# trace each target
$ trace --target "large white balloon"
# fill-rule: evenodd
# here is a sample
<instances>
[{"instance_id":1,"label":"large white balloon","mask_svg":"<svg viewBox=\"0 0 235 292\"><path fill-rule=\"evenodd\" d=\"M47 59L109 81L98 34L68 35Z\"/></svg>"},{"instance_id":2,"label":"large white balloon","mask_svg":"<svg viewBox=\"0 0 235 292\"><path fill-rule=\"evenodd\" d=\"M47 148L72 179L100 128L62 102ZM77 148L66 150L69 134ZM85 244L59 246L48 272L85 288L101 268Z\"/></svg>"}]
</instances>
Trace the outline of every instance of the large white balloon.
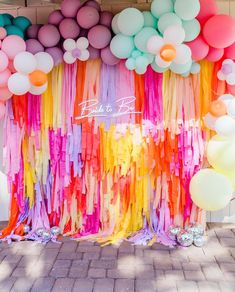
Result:
<instances>
[{"instance_id":1,"label":"large white balloon","mask_svg":"<svg viewBox=\"0 0 235 292\"><path fill-rule=\"evenodd\" d=\"M29 79L27 75L25 75L18 73L16 73L12 75L11 76L8 80L8 87L10 92L16 95L22 95L26 94L29 90L31 86Z\"/></svg>"},{"instance_id":2,"label":"large white balloon","mask_svg":"<svg viewBox=\"0 0 235 292\"><path fill-rule=\"evenodd\" d=\"M227 111L228 115L232 117L234 120L235 118L235 99L230 100L227 104Z\"/></svg>"},{"instance_id":3,"label":"large white balloon","mask_svg":"<svg viewBox=\"0 0 235 292\"><path fill-rule=\"evenodd\" d=\"M231 100L235 99L235 97L231 94L225 94L221 96L220 95L219 100L222 100L226 105L227 106Z\"/></svg>"},{"instance_id":4,"label":"large white balloon","mask_svg":"<svg viewBox=\"0 0 235 292\"><path fill-rule=\"evenodd\" d=\"M176 47L176 58L174 60L175 63L180 64L185 64L191 60L191 58L192 54L190 49L187 45L183 44Z\"/></svg>"},{"instance_id":5,"label":"large white balloon","mask_svg":"<svg viewBox=\"0 0 235 292\"><path fill-rule=\"evenodd\" d=\"M178 25L172 25L174 26L169 26L164 32L164 39L166 43L174 44L177 45L182 44L185 38L185 32L182 26Z\"/></svg>"},{"instance_id":6,"label":"large white balloon","mask_svg":"<svg viewBox=\"0 0 235 292\"><path fill-rule=\"evenodd\" d=\"M217 133L218 134L222 136L234 136L235 134L235 120L231 117L227 115L225 115L218 118L217 119L215 123L215 129Z\"/></svg>"},{"instance_id":7,"label":"large white balloon","mask_svg":"<svg viewBox=\"0 0 235 292\"><path fill-rule=\"evenodd\" d=\"M34 55L28 52L22 52L18 54L17 54L14 60L13 65L14 63L14 68L20 73L25 74L29 74L33 72L36 69L37 65L37 61Z\"/></svg>"},{"instance_id":8,"label":"large white balloon","mask_svg":"<svg viewBox=\"0 0 235 292\"><path fill-rule=\"evenodd\" d=\"M36 95L40 95L46 91L48 84L48 83L43 84L45 85L39 86L31 86L31 87L29 91L31 94Z\"/></svg>"},{"instance_id":9,"label":"large white balloon","mask_svg":"<svg viewBox=\"0 0 235 292\"><path fill-rule=\"evenodd\" d=\"M209 113L204 117L204 123L206 127L212 130L215 130L215 123L217 119L218 118L216 118Z\"/></svg>"},{"instance_id":10,"label":"large white balloon","mask_svg":"<svg viewBox=\"0 0 235 292\"><path fill-rule=\"evenodd\" d=\"M43 72L47 74L53 69L54 63L53 59L50 54L49 54L45 52L40 52L36 54L35 57L37 61L37 70L41 70Z\"/></svg>"}]
</instances>

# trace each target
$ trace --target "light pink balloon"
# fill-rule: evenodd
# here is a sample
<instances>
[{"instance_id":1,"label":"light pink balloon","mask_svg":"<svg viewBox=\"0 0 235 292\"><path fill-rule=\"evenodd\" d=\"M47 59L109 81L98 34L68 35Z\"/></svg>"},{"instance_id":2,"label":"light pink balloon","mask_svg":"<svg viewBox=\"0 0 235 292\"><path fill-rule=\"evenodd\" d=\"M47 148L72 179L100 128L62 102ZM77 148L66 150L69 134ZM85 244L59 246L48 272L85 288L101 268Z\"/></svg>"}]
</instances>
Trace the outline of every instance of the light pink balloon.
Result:
<instances>
[{"instance_id":1,"label":"light pink balloon","mask_svg":"<svg viewBox=\"0 0 235 292\"><path fill-rule=\"evenodd\" d=\"M4 71L8 66L9 61L8 58L8 57L4 51L0 51L0 72Z\"/></svg>"},{"instance_id":2,"label":"light pink balloon","mask_svg":"<svg viewBox=\"0 0 235 292\"><path fill-rule=\"evenodd\" d=\"M0 88L5 87L7 86L8 80L11 75L11 71L8 69L5 70L1 72L0 73Z\"/></svg>"},{"instance_id":3,"label":"light pink balloon","mask_svg":"<svg viewBox=\"0 0 235 292\"><path fill-rule=\"evenodd\" d=\"M88 50L90 54L90 55L89 59L93 60L91 59L96 59L100 58L100 50L92 47L93 46L89 46L88 49Z\"/></svg>"},{"instance_id":4,"label":"light pink balloon","mask_svg":"<svg viewBox=\"0 0 235 292\"><path fill-rule=\"evenodd\" d=\"M16 69L15 69L13 60L9 60L8 69L12 72L10 73L15 73L16 71Z\"/></svg>"},{"instance_id":5,"label":"light pink balloon","mask_svg":"<svg viewBox=\"0 0 235 292\"><path fill-rule=\"evenodd\" d=\"M0 40L2 40L7 36L7 32L5 28L1 27L0 28Z\"/></svg>"},{"instance_id":6,"label":"light pink balloon","mask_svg":"<svg viewBox=\"0 0 235 292\"><path fill-rule=\"evenodd\" d=\"M88 37L89 42L93 47L98 49L102 49L108 46L111 40L112 35L111 34L110 30L105 26L101 25L97 25L95 26L89 30Z\"/></svg>"},{"instance_id":7,"label":"light pink balloon","mask_svg":"<svg viewBox=\"0 0 235 292\"><path fill-rule=\"evenodd\" d=\"M235 60L235 41L232 45L225 49L225 53L224 56L226 59L230 59Z\"/></svg>"},{"instance_id":8,"label":"light pink balloon","mask_svg":"<svg viewBox=\"0 0 235 292\"><path fill-rule=\"evenodd\" d=\"M209 47L208 45L201 36L198 36L196 39L190 42L187 42L187 44L190 48L192 53L192 59L195 61L199 61L203 59L207 56L209 51Z\"/></svg>"},{"instance_id":9,"label":"light pink balloon","mask_svg":"<svg viewBox=\"0 0 235 292\"><path fill-rule=\"evenodd\" d=\"M44 50L44 48L38 40L34 39L30 39L26 40L26 50L31 53L34 54L38 53L39 52L43 52Z\"/></svg>"},{"instance_id":10,"label":"light pink balloon","mask_svg":"<svg viewBox=\"0 0 235 292\"><path fill-rule=\"evenodd\" d=\"M43 26L39 29L38 35L38 39L43 46L46 47L53 47L57 45L59 43L60 39L60 35L59 31L56 26L49 24L47 24Z\"/></svg>"},{"instance_id":11,"label":"light pink balloon","mask_svg":"<svg viewBox=\"0 0 235 292\"><path fill-rule=\"evenodd\" d=\"M200 4L200 11L196 18L197 18L202 25L210 18L215 15L218 14L218 9L217 4L215 0L199 0Z\"/></svg>"},{"instance_id":12,"label":"light pink balloon","mask_svg":"<svg viewBox=\"0 0 235 292\"><path fill-rule=\"evenodd\" d=\"M96 9L98 11L102 10L101 9L99 3L95 2L97 1L90 0L86 2L85 5L86 6L92 7Z\"/></svg>"},{"instance_id":13,"label":"light pink balloon","mask_svg":"<svg viewBox=\"0 0 235 292\"><path fill-rule=\"evenodd\" d=\"M0 120L2 120L4 118L5 114L5 106L3 102L0 102Z\"/></svg>"},{"instance_id":14,"label":"light pink balloon","mask_svg":"<svg viewBox=\"0 0 235 292\"><path fill-rule=\"evenodd\" d=\"M100 14L100 24L108 27L109 29L111 26L111 25L113 17L114 17L112 12L106 11L102 11Z\"/></svg>"},{"instance_id":15,"label":"light pink balloon","mask_svg":"<svg viewBox=\"0 0 235 292\"><path fill-rule=\"evenodd\" d=\"M228 15L224 15L220 14L221 15L216 15L210 18L205 24L203 28L203 36L206 42L211 46L219 49L228 47L234 43L235 37L235 19L232 17Z\"/></svg>"},{"instance_id":16,"label":"light pink balloon","mask_svg":"<svg viewBox=\"0 0 235 292\"><path fill-rule=\"evenodd\" d=\"M64 0L61 4L61 10L62 14L66 17L72 18L76 17L77 13L79 9L82 5L80 1L81 0Z\"/></svg>"},{"instance_id":17,"label":"light pink balloon","mask_svg":"<svg viewBox=\"0 0 235 292\"><path fill-rule=\"evenodd\" d=\"M80 32L80 28L76 21L74 19L70 18L66 18L62 20L59 26L59 30L62 37L65 39L71 38L74 39L78 37Z\"/></svg>"},{"instance_id":18,"label":"light pink balloon","mask_svg":"<svg viewBox=\"0 0 235 292\"><path fill-rule=\"evenodd\" d=\"M24 40L20 37L16 35L8 35L2 42L2 46L1 50L5 52L9 59L13 60L14 58L17 54L26 50L26 44Z\"/></svg>"},{"instance_id":19,"label":"light pink balloon","mask_svg":"<svg viewBox=\"0 0 235 292\"><path fill-rule=\"evenodd\" d=\"M8 90L8 87L4 87L0 89L0 101L5 101L11 98L13 94Z\"/></svg>"},{"instance_id":20,"label":"light pink balloon","mask_svg":"<svg viewBox=\"0 0 235 292\"><path fill-rule=\"evenodd\" d=\"M39 30L42 26L41 24L34 24L32 25L28 28L26 33L28 38L31 39L36 39L38 38L38 34Z\"/></svg>"},{"instance_id":21,"label":"light pink balloon","mask_svg":"<svg viewBox=\"0 0 235 292\"><path fill-rule=\"evenodd\" d=\"M228 85L227 83L227 87L230 94L235 95L235 85Z\"/></svg>"},{"instance_id":22,"label":"light pink balloon","mask_svg":"<svg viewBox=\"0 0 235 292\"><path fill-rule=\"evenodd\" d=\"M120 61L120 59L119 59L113 55L111 51L109 46L101 50L101 58L104 63L111 66L117 65Z\"/></svg>"},{"instance_id":23,"label":"light pink balloon","mask_svg":"<svg viewBox=\"0 0 235 292\"><path fill-rule=\"evenodd\" d=\"M64 18L64 17L61 12L61 10L57 10L53 11L49 16L48 19L48 24L50 24L58 26L60 23Z\"/></svg>"},{"instance_id":24,"label":"light pink balloon","mask_svg":"<svg viewBox=\"0 0 235 292\"><path fill-rule=\"evenodd\" d=\"M206 57L207 60L211 62L216 62L218 61L223 57L224 53L224 49L218 49L210 47L209 50L209 52L207 56Z\"/></svg>"},{"instance_id":25,"label":"light pink balloon","mask_svg":"<svg viewBox=\"0 0 235 292\"><path fill-rule=\"evenodd\" d=\"M78 23L82 28L89 29L98 24L100 18L99 13L95 8L88 6L84 6L78 11L77 16L77 21Z\"/></svg>"}]
</instances>

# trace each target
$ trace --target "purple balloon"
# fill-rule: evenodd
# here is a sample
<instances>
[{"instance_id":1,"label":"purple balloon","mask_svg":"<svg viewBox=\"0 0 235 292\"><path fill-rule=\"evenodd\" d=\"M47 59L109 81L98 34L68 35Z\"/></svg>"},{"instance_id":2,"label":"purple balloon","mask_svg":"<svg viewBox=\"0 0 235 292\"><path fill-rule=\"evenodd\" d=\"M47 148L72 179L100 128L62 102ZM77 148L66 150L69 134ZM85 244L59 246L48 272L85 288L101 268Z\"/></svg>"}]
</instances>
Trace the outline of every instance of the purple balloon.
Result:
<instances>
[{"instance_id":1,"label":"purple balloon","mask_svg":"<svg viewBox=\"0 0 235 292\"><path fill-rule=\"evenodd\" d=\"M43 52L44 51L44 47L42 45L38 40L34 39L29 39L27 40L26 41L26 51L31 52L29 53L35 54L39 52Z\"/></svg>"},{"instance_id":2,"label":"purple balloon","mask_svg":"<svg viewBox=\"0 0 235 292\"><path fill-rule=\"evenodd\" d=\"M232 73L233 70L231 64L225 64L223 65L221 70L223 74L227 75L231 73Z\"/></svg>"},{"instance_id":3,"label":"purple balloon","mask_svg":"<svg viewBox=\"0 0 235 292\"><path fill-rule=\"evenodd\" d=\"M86 2L85 5L86 6L95 8L98 12L99 11L101 10L99 3L95 2L97 1L90 0Z\"/></svg>"},{"instance_id":4,"label":"purple balloon","mask_svg":"<svg viewBox=\"0 0 235 292\"><path fill-rule=\"evenodd\" d=\"M76 21L74 19L70 18L64 18L66 19L62 20L59 26L59 30L61 35L64 39L70 38L74 39L78 37L80 32L80 28Z\"/></svg>"},{"instance_id":5,"label":"purple balloon","mask_svg":"<svg viewBox=\"0 0 235 292\"><path fill-rule=\"evenodd\" d=\"M37 39L38 37L38 35L39 29L43 26L39 24L34 24L32 25L28 28L26 33L28 38L33 39Z\"/></svg>"},{"instance_id":6,"label":"purple balloon","mask_svg":"<svg viewBox=\"0 0 235 292\"><path fill-rule=\"evenodd\" d=\"M112 53L109 46L101 50L101 58L104 63L111 66L117 65L120 61L121 60L116 57L116 55L115 57Z\"/></svg>"},{"instance_id":7,"label":"purple balloon","mask_svg":"<svg viewBox=\"0 0 235 292\"><path fill-rule=\"evenodd\" d=\"M53 48L48 48L44 51L51 55L52 59L53 57L54 65L56 66L62 63L63 61L63 52L61 48L57 47L51 47Z\"/></svg>"},{"instance_id":8,"label":"purple balloon","mask_svg":"<svg viewBox=\"0 0 235 292\"><path fill-rule=\"evenodd\" d=\"M92 47L93 46L89 46L88 49L88 50L90 54L89 59L96 59L100 58L100 50Z\"/></svg>"},{"instance_id":9,"label":"purple balloon","mask_svg":"<svg viewBox=\"0 0 235 292\"><path fill-rule=\"evenodd\" d=\"M60 39L60 34L58 30L55 26L50 24L45 24L47 25L42 26L39 31L38 34L38 39L40 42L44 47L53 47L57 45L59 43Z\"/></svg>"},{"instance_id":10,"label":"purple balloon","mask_svg":"<svg viewBox=\"0 0 235 292\"><path fill-rule=\"evenodd\" d=\"M112 12L106 11L102 11L100 14L100 24L108 27L109 29L111 26L111 25L113 17L114 17Z\"/></svg>"},{"instance_id":11,"label":"purple balloon","mask_svg":"<svg viewBox=\"0 0 235 292\"><path fill-rule=\"evenodd\" d=\"M61 12L61 10L57 10L53 11L49 16L48 19L48 24L50 24L58 26L60 23L64 18L64 17Z\"/></svg>"},{"instance_id":12,"label":"purple balloon","mask_svg":"<svg viewBox=\"0 0 235 292\"><path fill-rule=\"evenodd\" d=\"M111 40L111 33L109 29L105 26L101 25L96 25L96 26L90 29L88 34L88 38L89 42L93 47L98 49L102 49L108 46Z\"/></svg>"},{"instance_id":13,"label":"purple balloon","mask_svg":"<svg viewBox=\"0 0 235 292\"><path fill-rule=\"evenodd\" d=\"M97 24L98 24L100 17L98 11L94 8L93 7L85 6L80 9L77 14L77 21L81 28L89 29Z\"/></svg>"},{"instance_id":14,"label":"purple balloon","mask_svg":"<svg viewBox=\"0 0 235 292\"><path fill-rule=\"evenodd\" d=\"M75 18L79 9L82 5L80 1L81 0L64 0L61 4L61 11L64 16L70 18Z\"/></svg>"}]
</instances>

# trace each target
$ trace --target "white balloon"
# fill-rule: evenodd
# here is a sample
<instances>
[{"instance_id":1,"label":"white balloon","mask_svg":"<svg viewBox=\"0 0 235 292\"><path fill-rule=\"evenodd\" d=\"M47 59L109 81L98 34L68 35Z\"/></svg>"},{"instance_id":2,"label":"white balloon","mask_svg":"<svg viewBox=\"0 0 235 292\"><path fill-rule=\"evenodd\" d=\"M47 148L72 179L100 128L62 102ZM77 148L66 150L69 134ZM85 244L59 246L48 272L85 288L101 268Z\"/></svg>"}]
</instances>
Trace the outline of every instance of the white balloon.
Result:
<instances>
[{"instance_id":1,"label":"white balloon","mask_svg":"<svg viewBox=\"0 0 235 292\"><path fill-rule=\"evenodd\" d=\"M155 58L155 61L158 66L162 68L166 68L170 66L171 62L167 62L163 60L162 59L158 54Z\"/></svg>"},{"instance_id":2,"label":"white balloon","mask_svg":"<svg viewBox=\"0 0 235 292\"><path fill-rule=\"evenodd\" d=\"M230 100L227 105L227 109L228 115L235 119L235 99L231 100Z\"/></svg>"},{"instance_id":3,"label":"white balloon","mask_svg":"<svg viewBox=\"0 0 235 292\"><path fill-rule=\"evenodd\" d=\"M33 72L36 68L37 64L37 61L34 55L28 52L22 52L18 54L17 54L14 60L13 65L14 63L14 68L20 73L25 74L29 74Z\"/></svg>"},{"instance_id":4,"label":"white balloon","mask_svg":"<svg viewBox=\"0 0 235 292\"><path fill-rule=\"evenodd\" d=\"M178 45L176 48L176 58L174 60L175 63L180 64L185 64L190 61L192 54L190 49L187 45L183 44L182 45Z\"/></svg>"},{"instance_id":5,"label":"white balloon","mask_svg":"<svg viewBox=\"0 0 235 292\"><path fill-rule=\"evenodd\" d=\"M29 90L31 86L30 83L29 79L27 75L24 75L20 73L14 73L8 80L8 87L10 92L16 95L22 95L26 94Z\"/></svg>"},{"instance_id":6,"label":"white balloon","mask_svg":"<svg viewBox=\"0 0 235 292\"><path fill-rule=\"evenodd\" d=\"M217 119L218 118L216 118L209 113L204 117L204 122L206 127L212 130L215 130L215 123Z\"/></svg>"},{"instance_id":7,"label":"white balloon","mask_svg":"<svg viewBox=\"0 0 235 292\"><path fill-rule=\"evenodd\" d=\"M174 44L177 45L182 44L185 39L185 32L182 26L178 25L172 25L174 26L169 26L164 32L164 33L163 37L166 43Z\"/></svg>"},{"instance_id":8,"label":"white balloon","mask_svg":"<svg viewBox=\"0 0 235 292\"><path fill-rule=\"evenodd\" d=\"M87 61L89 58L90 54L88 50L82 50L81 53L80 58L79 56L79 60L83 61Z\"/></svg>"},{"instance_id":9,"label":"white balloon","mask_svg":"<svg viewBox=\"0 0 235 292\"><path fill-rule=\"evenodd\" d=\"M155 55L159 53L161 48L164 44L164 41L162 37L158 36L153 36L148 40L147 44L147 48L148 52Z\"/></svg>"},{"instance_id":10,"label":"white balloon","mask_svg":"<svg viewBox=\"0 0 235 292\"><path fill-rule=\"evenodd\" d=\"M229 74L226 78L227 83L230 85L235 85L235 73L230 73L232 74Z\"/></svg>"},{"instance_id":11,"label":"white balloon","mask_svg":"<svg viewBox=\"0 0 235 292\"><path fill-rule=\"evenodd\" d=\"M65 52L63 56L63 58L65 62L65 63L69 64L73 64L76 60L76 58L74 58L70 52Z\"/></svg>"},{"instance_id":12,"label":"white balloon","mask_svg":"<svg viewBox=\"0 0 235 292\"><path fill-rule=\"evenodd\" d=\"M227 115L225 115L218 118L217 119L215 123L215 129L218 135L225 136L231 136L235 135L235 120L231 117Z\"/></svg>"},{"instance_id":13,"label":"white balloon","mask_svg":"<svg viewBox=\"0 0 235 292\"><path fill-rule=\"evenodd\" d=\"M230 101L234 99L234 96L230 94L225 94L221 96L220 95L219 100L220 100L224 102L226 106L227 106Z\"/></svg>"},{"instance_id":14,"label":"white balloon","mask_svg":"<svg viewBox=\"0 0 235 292\"><path fill-rule=\"evenodd\" d=\"M84 50L88 48L89 44L89 43L88 39L84 37L80 37L77 41L76 44L77 48L82 49L80 50Z\"/></svg>"},{"instance_id":15,"label":"white balloon","mask_svg":"<svg viewBox=\"0 0 235 292\"><path fill-rule=\"evenodd\" d=\"M217 72L217 76L219 80L224 81L226 78L224 74L223 74L221 70L220 70Z\"/></svg>"},{"instance_id":16,"label":"white balloon","mask_svg":"<svg viewBox=\"0 0 235 292\"><path fill-rule=\"evenodd\" d=\"M40 52L36 54L35 53L35 57L37 61L37 70L41 70L43 72L47 74L53 69L54 63L53 59L50 54L49 54L45 52Z\"/></svg>"},{"instance_id":17,"label":"white balloon","mask_svg":"<svg viewBox=\"0 0 235 292\"><path fill-rule=\"evenodd\" d=\"M31 86L31 87L29 91L31 94L36 95L40 95L46 91L48 84L48 83L43 84L45 85L39 86Z\"/></svg>"},{"instance_id":18,"label":"white balloon","mask_svg":"<svg viewBox=\"0 0 235 292\"><path fill-rule=\"evenodd\" d=\"M71 50L76 49L76 42L72 39L66 39L63 44L64 49L67 51L73 51Z\"/></svg>"}]
</instances>

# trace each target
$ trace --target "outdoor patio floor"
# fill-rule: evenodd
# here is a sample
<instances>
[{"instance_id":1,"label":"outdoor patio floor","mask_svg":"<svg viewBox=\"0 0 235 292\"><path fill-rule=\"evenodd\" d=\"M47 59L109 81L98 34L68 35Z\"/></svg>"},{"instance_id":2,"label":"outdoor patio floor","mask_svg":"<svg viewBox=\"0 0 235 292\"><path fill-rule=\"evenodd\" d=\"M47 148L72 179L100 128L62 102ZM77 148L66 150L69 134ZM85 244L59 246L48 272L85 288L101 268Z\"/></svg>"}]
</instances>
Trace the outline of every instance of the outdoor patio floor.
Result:
<instances>
[{"instance_id":1,"label":"outdoor patio floor","mask_svg":"<svg viewBox=\"0 0 235 292\"><path fill-rule=\"evenodd\" d=\"M43 292L47 291L110 292L134 291L139 292L162 291L166 292L177 291L191 292L198 291L209 292L224 291L235 292L235 231L234 226L226 226L226 228L211 225L208 231L209 240L203 248L192 246L187 249L179 248L171 249L155 243L152 247L134 246L127 242L123 242L119 247L115 246L101 247L97 244L89 242L78 243L67 238L62 238L62 244L50 243L44 245L31 242L20 242L9 245L5 243L0 243L0 292L13 291L33 291Z\"/></svg>"}]
</instances>

